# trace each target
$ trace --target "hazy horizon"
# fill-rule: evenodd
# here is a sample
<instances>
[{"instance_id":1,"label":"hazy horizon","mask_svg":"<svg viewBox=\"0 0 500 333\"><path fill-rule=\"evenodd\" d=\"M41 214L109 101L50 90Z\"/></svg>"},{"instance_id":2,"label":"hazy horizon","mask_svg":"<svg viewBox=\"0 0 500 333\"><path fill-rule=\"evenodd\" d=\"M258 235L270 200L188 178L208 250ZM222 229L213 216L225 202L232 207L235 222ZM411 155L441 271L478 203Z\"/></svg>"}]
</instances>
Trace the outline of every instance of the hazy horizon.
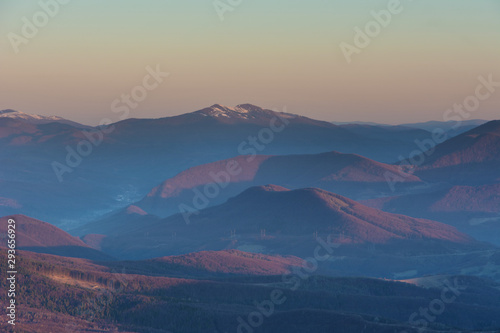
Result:
<instances>
[{"instance_id":1,"label":"hazy horizon","mask_svg":"<svg viewBox=\"0 0 500 333\"><path fill-rule=\"evenodd\" d=\"M354 27L363 27L373 19L371 12L387 9L387 1L345 3L340 1L308 1L243 2L224 14L222 21L212 3L201 1L186 3L156 1L140 2L111 0L104 5L95 1L69 1L25 44L20 44L16 55L7 33L21 34L24 16L29 19L41 9L38 1L0 2L0 28L5 33L0 43L2 99L0 110L9 108L32 114L56 115L86 124L95 124L111 114L110 107L112 101L142 82L147 66L154 68L157 64L170 76L128 115L135 118L156 118L187 113L215 104L232 106L243 103L251 103L266 108L287 108L288 112L328 121L359 121L392 124L442 120L444 111L474 93L478 76L492 75L499 82L500 70L497 64L500 54L500 45L496 42L500 34L500 3L490 0L470 2L444 1L401 1L402 11L358 54L354 54L352 64L347 62L339 46L341 42L353 43ZM498 94L483 102L470 119L496 119L500 98Z\"/></svg>"},{"instance_id":2,"label":"hazy horizon","mask_svg":"<svg viewBox=\"0 0 500 333\"><path fill-rule=\"evenodd\" d=\"M358 123L367 124L386 125L390 126L392 125L396 126L399 125L425 123L435 121L439 122L444 120L434 119L413 122L399 123L390 123L374 122L361 120L343 121L339 121L328 119L320 119L304 115L312 119L330 122L336 124L351 124ZM124 119L156 119L168 117L173 117L184 114L199 111L205 108L211 107L212 106L207 106L198 109L186 112L187 113L172 114L161 116L161 115L149 117L134 117L132 116ZM64 119L80 123L80 124L90 126L98 126L100 120L109 118L104 117L92 123L79 122L74 119L63 117L57 114L34 114L28 113L32 115L49 116L56 116L64 118ZM269 108L256 105L265 109L270 109L274 111L281 112L296 114L301 116L305 116L301 113L287 112L286 108L281 110L274 108ZM471 118L462 121L487 121L500 120L500 116L496 119L489 119ZM25 111L9 108L2 108L0 111L10 110L27 113ZM115 115L115 119L111 119L111 123L122 121ZM219 103L215 103L224 106L233 108L237 105L224 105ZM241 104L256 104L250 103L238 103ZM453 122L451 119L449 122Z\"/></svg>"},{"instance_id":3,"label":"hazy horizon","mask_svg":"<svg viewBox=\"0 0 500 333\"><path fill-rule=\"evenodd\" d=\"M0 0L0 200L0 264L4 331L38 332L279 333L500 332L500 4L500 0L374 0L370 1L302 0L166 0Z\"/></svg>"}]
</instances>

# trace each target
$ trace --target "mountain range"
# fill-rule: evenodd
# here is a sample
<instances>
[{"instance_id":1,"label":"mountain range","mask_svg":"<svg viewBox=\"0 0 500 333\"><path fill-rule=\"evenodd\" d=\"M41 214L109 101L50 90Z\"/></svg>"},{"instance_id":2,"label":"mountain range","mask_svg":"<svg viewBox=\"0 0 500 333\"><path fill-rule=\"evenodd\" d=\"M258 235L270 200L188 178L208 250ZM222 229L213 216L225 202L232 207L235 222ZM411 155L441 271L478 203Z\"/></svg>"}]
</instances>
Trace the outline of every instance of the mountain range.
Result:
<instances>
[{"instance_id":1,"label":"mountain range","mask_svg":"<svg viewBox=\"0 0 500 333\"><path fill-rule=\"evenodd\" d=\"M424 163L421 165L417 175L433 181L445 180L453 184L470 185L475 185L484 184L491 182L500 181L500 121L492 121L478 127L446 141L436 146L434 150L428 152Z\"/></svg>"},{"instance_id":2,"label":"mountain range","mask_svg":"<svg viewBox=\"0 0 500 333\"><path fill-rule=\"evenodd\" d=\"M330 152L318 154L273 156L266 155L250 156L238 156L230 159L219 161L190 168L163 182L151 190L142 200L133 204L151 214L165 217L179 212L179 206L191 202L201 193L215 184L220 187L219 194L207 203L211 206L223 202L249 187L273 183L290 188L317 187L360 200L379 196L383 193L392 194L387 183L387 174L399 173L398 167L374 161L358 155ZM422 180L412 174L403 174L404 184L400 184L399 189L403 191L423 184Z\"/></svg>"},{"instance_id":3,"label":"mountain range","mask_svg":"<svg viewBox=\"0 0 500 333\"><path fill-rule=\"evenodd\" d=\"M420 129L413 137L404 131L378 130L375 136L368 131L364 133L356 133L337 125L300 116L265 109L248 104L243 104L233 108L216 105L183 115L156 119L126 119L106 126L83 129L79 126L56 122L40 124L21 118L0 118L0 162L3 166L0 175L0 179L10 190L0 190L0 196L5 203L0 208L0 213L7 214L23 213L45 219L66 228L93 220L107 212L122 208L141 199L155 186L188 168L241 155L266 154L271 155L314 154L332 151L358 154L380 162L395 162L398 156L412 150L414 146L413 138L425 138L429 133ZM29 194L46 193L43 197Z\"/></svg>"},{"instance_id":4,"label":"mountain range","mask_svg":"<svg viewBox=\"0 0 500 333\"><path fill-rule=\"evenodd\" d=\"M322 190L310 188L290 190L274 185L267 185L248 189L223 204L198 211L179 214L161 220L152 218L148 215L136 216L132 219L105 219L91 224L73 232L81 234L88 233L97 233L101 230L113 230L104 236L98 247L110 255L121 258L144 259L168 255L177 255L200 251L232 249L269 254L288 254L302 257L307 256L316 245L318 238L327 239L334 243L343 245L341 252L356 256L361 252L364 256L369 249L377 248L381 255L418 254L429 252L438 253L451 253L456 251L487 250L492 248L481 244L452 227L438 222L388 213L365 206L345 197Z\"/></svg>"},{"instance_id":5,"label":"mountain range","mask_svg":"<svg viewBox=\"0 0 500 333\"><path fill-rule=\"evenodd\" d=\"M230 107L217 104L191 113L157 119L124 119L102 127L85 126L56 116L46 117L10 110L0 111L0 216L0 226L6 231L8 218L16 220L16 267L18 271L18 321L25 332L107 332L111 331L159 333L253 331L252 316L261 313L263 322L254 332L331 332L333 326L341 332L497 332L499 325L500 242L500 121L434 122L393 126L363 123L337 124L246 104ZM422 309L431 308L444 295L453 297L437 320L415 321ZM447 139L438 144L432 131L440 127ZM7 261L0 262L1 271L7 271ZM7 254L6 244L0 244L0 252ZM419 163L404 164L402 157ZM0 239L10 237L2 231ZM8 306L1 297L0 306ZM265 315L271 305L272 315ZM0 285L8 287L4 278Z\"/></svg>"},{"instance_id":6,"label":"mountain range","mask_svg":"<svg viewBox=\"0 0 500 333\"><path fill-rule=\"evenodd\" d=\"M56 116L49 116L35 115L22 112L10 109L6 109L4 110L0 110L0 118L5 118L17 120L21 120L35 125L38 124L59 123L68 125L79 128L89 128L90 126L83 125L77 122L72 121Z\"/></svg>"}]
</instances>

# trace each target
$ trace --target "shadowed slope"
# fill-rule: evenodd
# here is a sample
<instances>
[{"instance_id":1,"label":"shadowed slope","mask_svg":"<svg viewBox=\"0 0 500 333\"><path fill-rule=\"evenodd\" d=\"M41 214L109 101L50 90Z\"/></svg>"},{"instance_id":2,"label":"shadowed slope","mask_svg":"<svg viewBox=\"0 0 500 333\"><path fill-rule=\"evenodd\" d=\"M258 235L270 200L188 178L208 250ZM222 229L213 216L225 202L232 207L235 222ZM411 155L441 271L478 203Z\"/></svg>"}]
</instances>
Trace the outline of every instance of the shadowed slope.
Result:
<instances>
[{"instance_id":1,"label":"shadowed slope","mask_svg":"<svg viewBox=\"0 0 500 333\"><path fill-rule=\"evenodd\" d=\"M368 200L362 202L369 206L389 212L403 214L415 217L427 218L447 223L451 225L481 241L487 241L500 246L500 184L488 184L490 185L472 186L466 186L462 185L449 187L441 190L423 194L413 194Z\"/></svg>"},{"instance_id":2,"label":"shadowed slope","mask_svg":"<svg viewBox=\"0 0 500 333\"><path fill-rule=\"evenodd\" d=\"M401 251L441 251L446 248L446 244L455 244L460 247L476 244L473 240L450 226L438 222L389 213L365 206L348 198L322 190L311 188L291 190L275 185L269 185L251 188L223 204L196 212L175 215L160 221L148 223L138 223L136 229L130 232L108 237L103 241L103 249L114 255L124 258L145 258L207 250L238 249L251 252L292 254L300 256L306 255L315 244L315 236L330 237L337 243L348 244L355 248L369 244L377 244ZM436 247L429 246L429 242L433 243Z\"/></svg>"},{"instance_id":3,"label":"shadowed slope","mask_svg":"<svg viewBox=\"0 0 500 333\"><path fill-rule=\"evenodd\" d=\"M423 164L418 169L416 174L423 179L433 181L446 181L454 184L469 185L479 185L500 180L500 120L496 120L487 123L442 143L436 146L434 151L429 152Z\"/></svg>"},{"instance_id":4,"label":"shadowed slope","mask_svg":"<svg viewBox=\"0 0 500 333\"><path fill-rule=\"evenodd\" d=\"M439 321L429 323L425 332L431 333L478 330L492 332L497 330L500 311L498 300L500 295L498 284L475 278L456 276L439 277L449 282L428 289L401 282L367 278L345 277L338 278L314 276L301 280L297 288L291 289L295 282L284 282L282 276L251 276L197 280L129 274L125 268L110 271L108 267L83 260L23 252L19 259L18 283L22 288L21 309L18 313L16 328L24 332L50 333L68 330L76 332L153 332L157 333L230 332L238 331L239 317L245 319L261 305L279 290L277 300L287 300L274 306L274 314L264 319L259 331L265 333L287 332L292 333L314 332L319 333L332 332L332 326L340 333L363 332L369 333L410 332L417 331L418 327L411 328L408 323L409 316L421 307L428 308L430 300L441 299L444 286L450 285L460 288L460 297L446 306L446 310L439 317ZM3 290L8 288L7 279L1 279L0 286ZM7 261L0 261L1 272L7 270ZM0 306L7 306L4 296L0 301ZM0 249L3 256L6 250Z\"/></svg>"},{"instance_id":5,"label":"shadowed slope","mask_svg":"<svg viewBox=\"0 0 500 333\"><path fill-rule=\"evenodd\" d=\"M0 224L3 230L7 230L8 221L12 218L15 222L16 248L22 250L51 254L70 257L84 258L96 260L112 259L103 253L88 247L83 241L48 223L44 222L22 215L14 215L0 218Z\"/></svg>"},{"instance_id":6,"label":"shadowed slope","mask_svg":"<svg viewBox=\"0 0 500 333\"><path fill-rule=\"evenodd\" d=\"M399 174L399 170L395 166L377 162L358 155L335 152L317 154L277 156L238 156L234 158L197 166L184 171L172 178L168 179L154 189L142 200L135 204L149 213L165 217L179 212L179 205L192 202L199 190L202 194L206 186L211 186L217 183L220 188L219 194L210 200L209 205L219 204L249 187L273 183L292 188L317 187L354 198L363 198L376 196L389 191L386 179L386 174ZM416 176L408 174L402 177L406 186L401 185L402 189L420 184L421 180Z\"/></svg>"}]
</instances>

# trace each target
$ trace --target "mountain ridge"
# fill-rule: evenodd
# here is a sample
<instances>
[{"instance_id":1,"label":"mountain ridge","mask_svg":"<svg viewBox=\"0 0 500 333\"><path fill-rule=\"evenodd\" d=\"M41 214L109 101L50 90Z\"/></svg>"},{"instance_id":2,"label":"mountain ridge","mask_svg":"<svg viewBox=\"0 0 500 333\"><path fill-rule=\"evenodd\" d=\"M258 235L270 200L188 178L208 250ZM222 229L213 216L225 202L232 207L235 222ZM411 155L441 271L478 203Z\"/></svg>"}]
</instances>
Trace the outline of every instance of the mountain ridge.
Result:
<instances>
[{"instance_id":1,"label":"mountain ridge","mask_svg":"<svg viewBox=\"0 0 500 333\"><path fill-rule=\"evenodd\" d=\"M284 155L280 156L272 155L240 156L190 168L164 181L153 189L140 201L134 204L140 207L149 213L165 217L178 211L178 205L193 200L194 190L203 190L203 186L219 182L221 189L217 198L211 200L210 205L221 203L245 188L251 186L263 185L271 182L288 188L316 187L335 192L355 199L364 196L380 196L384 191L390 193L390 189L387 184L386 174L400 173L396 166L378 162L356 154L346 154L333 151L317 154ZM416 186L424 182L414 175L404 174L402 187ZM228 174L228 169L240 170L237 174Z\"/></svg>"},{"instance_id":2,"label":"mountain ridge","mask_svg":"<svg viewBox=\"0 0 500 333\"><path fill-rule=\"evenodd\" d=\"M28 122L32 124L46 124L56 122L69 125L80 128L88 128L90 127L71 120L66 119L61 117L52 115L53 116L46 116L35 114L31 114L11 109L6 109L4 110L0 110L0 118L6 118L18 120L22 120Z\"/></svg>"}]
</instances>

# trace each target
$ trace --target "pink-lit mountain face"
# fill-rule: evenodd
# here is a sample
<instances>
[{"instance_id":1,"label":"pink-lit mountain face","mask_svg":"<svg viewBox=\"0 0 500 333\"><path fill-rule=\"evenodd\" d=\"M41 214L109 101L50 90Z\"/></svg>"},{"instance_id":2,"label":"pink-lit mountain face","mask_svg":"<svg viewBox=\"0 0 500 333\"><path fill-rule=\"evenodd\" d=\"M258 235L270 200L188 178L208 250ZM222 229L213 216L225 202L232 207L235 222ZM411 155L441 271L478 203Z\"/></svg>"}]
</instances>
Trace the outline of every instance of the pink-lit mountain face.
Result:
<instances>
[{"instance_id":1,"label":"pink-lit mountain face","mask_svg":"<svg viewBox=\"0 0 500 333\"><path fill-rule=\"evenodd\" d=\"M242 104L235 107L217 105L177 116L157 119L128 119L116 122L105 128L82 128L79 124L63 123L58 119L45 119L49 123L39 123L20 117L14 118L6 117L0 118L0 179L7 185L0 188L0 197L15 201L22 210L1 205L0 210L4 215L22 213L48 220L58 225L69 223L74 226L97 219L102 214L131 204L146 196L153 187L187 169L243 155L291 155L318 154L334 151L360 155L380 162L393 163L398 155L414 149L414 138L426 137L429 132L409 128L396 130L383 127L371 127L352 130L330 123L279 111L274 111L247 104ZM89 148L91 152L82 157L78 152L79 146ZM33 194L39 192L46 193L42 198ZM301 184L301 186L321 186L313 184ZM265 182L276 183L272 179ZM56 170L53 163L59 166Z\"/></svg>"},{"instance_id":2,"label":"pink-lit mountain face","mask_svg":"<svg viewBox=\"0 0 500 333\"><path fill-rule=\"evenodd\" d=\"M198 192L203 193L205 187L220 184L221 189L218 196L210 201L209 205L219 204L249 187L273 183L292 188L315 187L330 191L357 199L362 199L380 195L385 192L391 193L387 181L387 175L398 174L402 177L404 184L400 184L399 190L403 190L413 186L421 185L422 181L414 175L402 173L396 166L377 162L358 155L333 152L319 154L274 156L261 155L255 156L238 156L234 158L202 165L188 169L169 179L153 189L146 197L135 205L139 206L149 213L165 217L179 212L179 205L192 202ZM237 171L233 173L228 172L228 168Z\"/></svg>"},{"instance_id":3,"label":"pink-lit mountain face","mask_svg":"<svg viewBox=\"0 0 500 333\"><path fill-rule=\"evenodd\" d=\"M439 324L428 328L430 333L457 328L490 330L498 316L497 284L500 253L494 245L483 243L499 235L494 223L498 216L498 179L495 175L497 125L493 121L440 144L434 151L425 152L426 162L406 173L395 162L396 157L415 149L415 140L429 137L429 131L403 126L339 125L246 104L231 107L216 105L183 115L158 119L128 119L111 125L105 134L98 128L85 128L50 117L46 119L10 113L10 117L0 117L0 211L25 213L12 216L16 221L21 284L24 293L23 308L46 318L38 324L26 316L18 320L33 331L52 332L70 321L76 330L123 331L201 332L205 329L231 331L256 308L254 299L265 300L275 290L281 290L288 300L262 327L265 332L278 332L329 331L333 327L345 327L345 332L366 330L378 333L411 329L406 319L429 299L438 298L443 288L433 289L433 283L451 281L471 288L456 305L448 304ZM93 149L58 183L49 167L53 161L65 162L67 152L92 139ZM98 300L104 296L113 298L98 315L98 322L79 316L89 299ZM397 189L388 186L394 174L399 180ZM28 211L38 219L26 217ZM58 224L61 229L43 221Z\"/></svg>"},{"instance_id":4,"label":"pink-lit mountain face","mask_svg":"<svg viewBox=\"0 0 500 333\"><path fill-rule=\"evenodd\" d=\"M444 142L436 146L434 150L427 153L428 155L416 174L422 178L432 181L444 180L454 184L471 185L478 185L500 181L500 120L489 122L451 139Z\"/></svg>"},{"instance_id":5,"label":"pink-lit mountain face","mask_svg":"<svg viewBox=\"0 0 500 333\"><path fill-rule=\"evenodd\" d=\"M104 254L91 248L78 238L73 236L62 230L46 222L43 222L33 218L22 215L13 215L0 218L0 225L3 230L7 230L8 221L11 219L15 221L15 240L16 248L20 250L25 250L62 256L84 258L99 260L104 260L112 258ZM1 246L6 248L6 244Z\"/></svg>"},{"instance_id":6,"label":"pink-lit mountain face","mask_svg":"<svg viewBox=\"0 0 500 333\"><path fill-rule=\"evenodd\" d=\"M313 188L290 190L274 185L255 187L249 189L222 205L206 210L206 215L194 218L193 223L208 225L206 219L210 216L217 216L212 220L214 225L228 223L224 221L235 221L229 224L244 230L255 231L259 228L265 228L270 232L278 232L282 234L309 234L315 231L322 233L338 235L340 241L345 241L351 243L383 243L393 239L438 239L455 242L470 242L470 238L458 232L452 227L436 222L409 218L405 216L386 213L363 205L345 197L322 190Z\"/></svg>"},{"instance_id":7,"label":"pink-lit mountain face","mask_svg":"<svg viewBox=\"0 0 500 333\"><path fill-rule=\"evenodd\" d=\"M377 244L391 248L396 244L400 251L425 251L421 248L426 242L435 244L443 250L450 244L467 247L475 244L474 240L450 226L439 222L388 213L361 204L345 197L322 190L311 188L291 190L275 185L267 185L248 189L221 205L204 209L190 216L188 225L184 215L178 214L160 221L148 220L147 216L137 219L132 223L123 222L123 227L130 231L107 236L103 241L102 248L114 255L136 256L140 252L140 258L186 253L203 250L240 249L253 249L258 252L291 254L299 256L305 255L309 247L313 246L315 235L327 236L337 242L354 248L368 244ZM133 238L139 239L138 244L131 248L129 244ZM103 220L101 224L114 223Z\"/></svg>"}]
</instances>

